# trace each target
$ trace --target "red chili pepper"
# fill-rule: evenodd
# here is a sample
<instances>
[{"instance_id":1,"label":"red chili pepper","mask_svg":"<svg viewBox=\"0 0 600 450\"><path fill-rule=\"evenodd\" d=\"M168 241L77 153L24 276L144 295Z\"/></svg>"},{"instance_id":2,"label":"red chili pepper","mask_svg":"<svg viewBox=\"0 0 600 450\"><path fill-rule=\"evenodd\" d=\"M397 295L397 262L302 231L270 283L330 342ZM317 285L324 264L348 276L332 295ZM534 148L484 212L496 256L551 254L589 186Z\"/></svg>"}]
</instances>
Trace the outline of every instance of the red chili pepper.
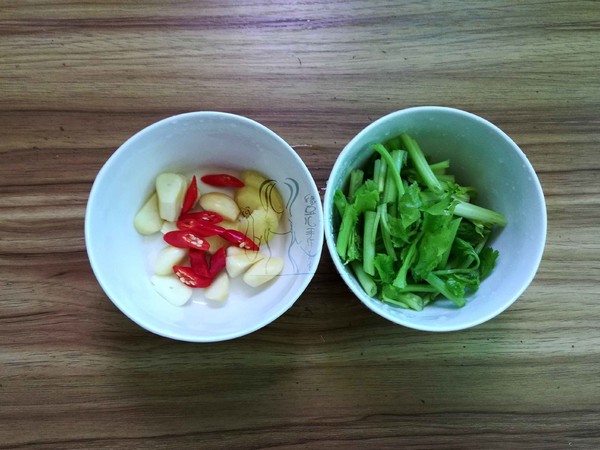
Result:
<instances>
[{"instance_id":1,"label":"red chili pepper","mask_svg":"<svg viewBox=\"0 0 600 450\"><path fill-rule=\"evenodd\" d=\"M197 200L198 196L198 191L196 177L194 176L185 194L182 209L182 214L187 213L195 204Z\"/></svg>"},{"instance_id":2,"label":"red chili pepper","mask_svg":"<svg viewBox=\"0 0 600 450\"><path fill-rule=\"evenodd\" d=\"M179 266L175 265L177 266L173 266L173 270L180 281L190 287L197 288L209 287L212 282L212 279L202 277L198 275L193 271L191 267L183 266Z\"/></svg>"},{"instance_id":3,"label":"red chili pepper","mask_svg":"<svg viewBox=\"0 0 600 450\"><path fill-rule=\"evenodd\" d=\"M215 252L212 256L210 260L209 277L213 278L221 272L225 268L226 264L226 247L222 247Z\"/></svg>"},{"instance_id":4,"label":"red chili pepper","mask_svg":"<svg viewBox=\"0 0 600 450\"><path fill-rule=\"evenodd\" d=\"M236 230L231 229L227 229L219 235L225 239L229 242L240 248L254 251L258 251L259 247L249 238L244 234Z\"/></svg>"},{"instance_id":5,"label":"red chili pepper","mask_svg":"<svg viewBox=\"0 0 600 450\"><path fill-rule=\"evenodd\" d=\"M188 230L193 232L200 237L207 237L219 235L226 229L213 223L192 218L186 217L177 221L177 227L181 230Z\"/></svg>"},{"instance_id":6,"label":"red chili pepper","mask_svg":"<svg viewBox=\"0 0 600 450\"><path fill-rule=\"evenodd\" d=\"M201 250L209 250L209 243L204 239L200 236L191 231L173 231L165 234L163 238L169 244L175 247L182 248L191 248Z\"/></svg>"},{"instance_id":7,"label":"red chili pepper","mask_svg":"<svg viewBox=\"0 0 600 450\"><path fill-rule=\"evenodd\" d=\"M213 223L219 223L223 221L223 217L216 212L208 211L203 211L199 212L194 212L183 214L179 217L182 219L192 218L197 220L202 221Z\"/></svg>"},{"instance_id":8,"label":"red chili pepper","mask_svg":"<svg viewBox=\"0 0 600 450\"><path fill-rule=\"evenodd\" d=\"M201 177L201 180L205 183L212 186L225 187L243 187L244 183L240 180L232 175L226 174L212 174Z\"/></svg>"},{"instance_id":9,"label":"red chili pepper","mask_svg":"<svg viewBox=\"0 0 600 450\"><path fill-rule=\"evenodd\" d=\"M195 274L203 278L212 278L214 277L210 274L208 262L206 258L206 252L200 250L190 249L189 252L190 264L192 269Z\"/></svg>"}]
</instances>

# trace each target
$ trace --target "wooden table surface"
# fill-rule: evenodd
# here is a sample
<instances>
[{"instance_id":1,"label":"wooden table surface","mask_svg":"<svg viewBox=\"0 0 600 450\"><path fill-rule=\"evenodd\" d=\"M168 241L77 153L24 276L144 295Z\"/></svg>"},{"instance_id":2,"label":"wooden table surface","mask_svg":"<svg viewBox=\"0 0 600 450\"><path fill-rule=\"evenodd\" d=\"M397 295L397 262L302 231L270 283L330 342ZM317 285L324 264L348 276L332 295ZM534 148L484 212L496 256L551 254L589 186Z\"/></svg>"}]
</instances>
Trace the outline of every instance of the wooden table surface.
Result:
<instances>
[{"instance_id":1,"label":"wooden table surface","mask_svg":"<svg viewBox=\"0 0 600 450\"><path fill-rule=\"evenodd\" d=\"M327 1L323 0L173 1L1 0L0 17L0 448L339 448L600 448L600 3L592 1ZM420 332L397 326L371 313L345 287L325 249L316 277L294 307L269 326L243 338L214 344L191 344L160 338L138 327L113 306L93 277L84 246L84 211L93 179L106 160L127 137L156 120L187 111L216 110L242 114L267 125L297 149L321 189L342 147L368 123L392 111L414 105L443 105L469 110L497 124L521 146L539 175L548 207L548 238L543 261L533 284L511 308L490 322L466 331L439 334Z\"/></svg>"}]
</instances>

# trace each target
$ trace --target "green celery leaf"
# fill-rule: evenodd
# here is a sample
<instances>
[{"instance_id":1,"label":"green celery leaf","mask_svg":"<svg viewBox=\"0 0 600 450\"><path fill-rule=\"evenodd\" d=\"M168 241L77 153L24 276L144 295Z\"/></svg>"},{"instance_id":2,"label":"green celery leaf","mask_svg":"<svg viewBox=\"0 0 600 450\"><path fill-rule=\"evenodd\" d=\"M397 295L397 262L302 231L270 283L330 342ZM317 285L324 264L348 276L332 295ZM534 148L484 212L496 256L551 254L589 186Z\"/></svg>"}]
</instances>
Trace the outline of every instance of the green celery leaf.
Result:
<instances>
[{"instance_id":1,"label":"green celery leaf","mask_svg":"<svg viewBox=\"0 0 600 450\"><path fill-rule=\"evenodd\" d=\"M408 229L411 225L419 220L421 216L420 209L422 205L422 201L420 195L420 190L417 183L412 183L405 191L404 195L400 198L399 205L399 212L403 228Z\"/></svg>"},{"instance_id":2,"label":"green celery leaf","mask_svg":"<svg viewBox=\"0 0 600 450\"><path fill-rule=\"evenodd\" d=\"M349 240L347 251L347 256L346 263L351 261L360 260L362 257L363 250L362 249L362 239L360 234L355 226L350 235Z\"/></svg>"},{"instance_id":3,"label":"green celery leaf","mask_svg":"<svg viewBox=\"0 0 600 450\"><path fill-rule=\"evenodd\" d=\"M475 247L478 243L487 238L492 228L483 224L479 222L474 222L470 220L463 220L460 225L457 233L457 237L469 242Z\"/></svg>"},{"instance_id":4,"label":"green celery leaf","mask_svg":"<svg viewBox=\"0 0 600 450\"><path fill-rule=\"evenodd\" d=\"M457 237L453 244L451 254L453 265L458 268L471 269L477 269L480 263L480 259L478 254L470 243L462 239Z\"/></svg>"},{"instance_id":5,"label":"green celery leaf","mask_svg":"<svg viewBox=\"0 0 600 450\"><path fill-rule=\"evenodd\" d=\"M410 242L411 238L414 233L412 229L408 229L404 227L401 219L388 215L387 221L389 228L390 235L392 239L393 245L396 247L401 247L405 245Z\"/></svg>"},{"instance_id":6,"label":"green celery leaf","mask_svg":"<svg viewBox=\"0 0 600 450\"><path fill-rule=\"evenodd\" d=\"M474 187L465 186L461 186L455 182L449 181L446 182L448 190L450 194L453 198L457 200L469 202L471 198L476 193Z\"/></svg>"},{"instance_id":7,"label":"green celery leaf","mask_svg":"<svg viewBox=\"0 0 600 450\"><path fill-rule=\"evenodd\" d=\"M390 284L392 283L395 277L394 262L392 258L387 254L382 253L378 253L374 259L374 265L378 275L380 279L383 283Z\"/></svg>"},{"instance_id":8,"label":"green celery leaf","mask_svg":"<svg viewBox=\"0 0 600 450\"><path fill-rule=\"evenodd\" d=\"M354 200L352 204L356 210L357 213L360 214L366 211L375 211L379 200L379 192L377 186L373 180L366 180L364 184L359 187L355 193Z\"/></svg>"},{"instance_id":9,"label":"green celery leaf","mask_svg":"<svg viewBox=\"0 0 600 450\"><path fill-rule=\"evenodd\" d=\"M499 251L494 250L490 247L484 247L481 251L479 255L480 261L480 279L482 280L488 277L491 272L495 266L496 261L499 255Z\"/></svg>"},{"instance_id":10,"label":"green celery leaf","mask_svg":"<svg viewBox=\"0 0 600 450\"><path fill-rule=\"evenodd\" d=\"M455 298L462 299L464 300L466 286L465 282L461 280L455 275L452 275L447 277L444 281L447 289Z\"/></svg>"},{"instance_id":11,"label":"green celery leaf","mask_svg":"<svg viewBox=\"0 0 600 450\"><path fill-rule=\"evenodd\" d=\"M424 211L432 215L451 215L456 204L453 198L449 195L444 195L439 198L439 200L427 207Z\"/></svg>"},{"instance_id":12,"label":"green celery leaf","mask_svg":"<svg viewBox=\"0 0 600 450\"><path fill-rule=\"evenodd\" d=\"M458 283L462 284L463 288L469 289L473 291L477 290L480 284L480 279L478 271L474 270L467 273L456 273L449 276L449 279L452 278Z\"/></svg>"},{"instance_id":13,"label":"green celery leaf","mask_svg":"<svg viewBox=\"0 0 600 450\"><path fill-rule=\"evenodd\" d=\"M429 273L437 267L445 254L450 248L453 242L454 234L449 226L452 216L450 215L433 215L425 212L423 223L423 235L417 247L417 261L415 265L412 269L412 273L416 278L425 279Z\"/></svg>"}]
</instances>

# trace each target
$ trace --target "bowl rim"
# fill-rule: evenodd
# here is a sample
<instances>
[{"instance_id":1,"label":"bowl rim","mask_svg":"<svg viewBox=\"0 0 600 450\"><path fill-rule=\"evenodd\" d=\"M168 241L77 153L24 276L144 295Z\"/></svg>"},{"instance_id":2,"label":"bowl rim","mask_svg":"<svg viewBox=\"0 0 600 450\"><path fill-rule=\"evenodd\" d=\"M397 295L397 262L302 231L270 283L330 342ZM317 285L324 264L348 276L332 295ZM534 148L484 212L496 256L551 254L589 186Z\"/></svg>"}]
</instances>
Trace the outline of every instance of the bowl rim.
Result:
<instances>
[{"instance_id":1,"label":"bowl rim","mask_svg":"<svg viewBox=\"0 0 600 450\"><path fill-rule=\"evenodd\" d=\"M124 305L120 301L97 263L91 233L91 222L92 210L100 191L100 186L120 157L140 136L162 126L166 123L186 118L207 117L216 117L237 121L256 128L275 140L285 148L310 181L309 189L316 199L320 199L319 191L312 175L304 162L294 149L282 138L276 133L264 125L252 119L236 114L217 111L192 111L165 117L137 131L122 143L105 162L95 177L87 202L84 223L84 239L89 262L95 277L106 295L117 308L134 323L152 333L163 337L185 342L200 343L218 342L238 338L252 333L275 321L291 308L304 292L316 273L322 254L324 239L324 232L318 232L314 234L315 246L315 255L311 263L311 271L302 273L304 279L297 289L281 307L274 309L273 313L266 316L256 323L237 331L214 336L206 336L198 333L176 332L168 332L157 326L151 321L143 320L136 316ZM324 222L322 208L316 208L318 228L323 229Z\"/></svg>"},{"instance_id":2,"label":"bowl rim","mask_svg":"<svg viewBox=\"0 0 600 450\"><path fill-rule=\"evenodd\" d=\"M347 286L362 303L372 311L384 318L396 324L421 331L440 332L458 331L477 326L494 318L511 306L519 298L532 282L540 266L545 246L547 235L547 215L545 199L540 181L525 153L520 148L504 131L489 121L475 114L455 108L443 106L414 106L391 112L377 119L365 127L348 142L338 156L328 178L323 203L324 215L325 240L332 259L337 270ZM357 284L350 281L355 279L349 274L337 253L333 234L328 228L332 220L333 204L333 188L335 179L340 176L343 165L342 161L345 154L349 153L352 147L366 134L383 123L394 118L417 111L422 112L445 112L459 115L479 123L491 129L504 139L520 158L531 176L532 183L535 188L536 196L540 200L542 216L540 221L542 225L541 237L535 249L532 268L526 280L512 296L506 300L496 309L489 313L461 324L452 326L440 324L434 326L425 324L416 324L401 317L396 316L383 309L383 303L367 295Z\"/></svg>"}]
</instances>

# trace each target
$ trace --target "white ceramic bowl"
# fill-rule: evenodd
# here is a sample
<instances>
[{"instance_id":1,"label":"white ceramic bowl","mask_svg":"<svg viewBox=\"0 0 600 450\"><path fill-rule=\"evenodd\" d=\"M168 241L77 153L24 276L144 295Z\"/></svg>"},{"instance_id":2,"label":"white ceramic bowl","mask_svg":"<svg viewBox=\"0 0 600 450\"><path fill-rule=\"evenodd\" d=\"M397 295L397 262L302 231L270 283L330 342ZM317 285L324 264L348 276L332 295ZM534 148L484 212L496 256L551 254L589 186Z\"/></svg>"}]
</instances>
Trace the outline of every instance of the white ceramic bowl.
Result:
<instances>
[{"instance_id":1,"label":"white ceramic bowl","mask_svg":"<svg viewBox=\"0 0 600 450\"><path fill-rule=\"evenodd\" d=\"M156 334L175 339L196 342L220 341L248 334L270 323L290 308L306 287L316 271L323 243L322 212L318 190L308 170L301 159L285 141L263 125L244 117L220 112L193 112L164 119L142 130L129 139L113 154L100 171L91 190L85 218L85 239L91 266L102 288L117 307L140 326ZM287 205L280 232L270 244L268 251L285 259L284 271L276 280L260 288L250 289L239 280L234 282L228 299L220 305L205 302L199 289L190 302L182 307L172 306L155 292L150 282L154 257L164 245L161 234L149 237L140 236L133 227L134 216L153 190L155 178L159 173L167 171L186 173L202 167L220 167L234 170L253 169L262 172L274 180Z\"/></svg>"},{"instance_id":2,"label":"white ceramic bowl","mask_svg":"<svg viewBox=\"0 0 600 450\"><path fill-rule=\"evenodd\" d=\"M371 310L395 323L416 329L430 331L448 331L464 329L483 323L499 314L515 302L533 280L541 260L546 238L546 207L540 183L531 165L522 151L504 132L486 120L464 111L442 107L414 107L394 112L372 123L351 140L338 157L328 181L324 204L324 216L326 241L334 262L343 279L358 298ZM507 217L508 225L493 236L489 244L500 253L495 269L489 277L483 281L477 292L468 298L465 307L457 308L448 300L439 301L419 312L392 307L366 295L352 273L342 262L336 252L333 207L333 195L336 189L343 187L352 169L363 165L371 154L370 145L385 140L406 131L419 143L425 154L435 161L450 159L451 169L460 183L475 186L478 191L477 204L499 211Z\"/></svg>"}]
</instances>

